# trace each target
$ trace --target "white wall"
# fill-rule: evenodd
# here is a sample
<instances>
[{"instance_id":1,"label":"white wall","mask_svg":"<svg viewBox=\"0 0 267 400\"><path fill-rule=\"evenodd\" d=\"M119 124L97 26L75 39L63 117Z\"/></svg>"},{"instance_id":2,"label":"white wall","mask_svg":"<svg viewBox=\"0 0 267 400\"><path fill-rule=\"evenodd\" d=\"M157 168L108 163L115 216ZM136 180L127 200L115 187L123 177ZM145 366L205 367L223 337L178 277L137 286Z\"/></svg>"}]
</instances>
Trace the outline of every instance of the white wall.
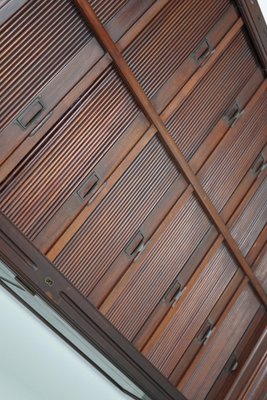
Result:
<instances>
[{"instance_id":1,"label":"white wall","mask_svg":"<svg viewBox=\"0 0 267 400\"><path fill-rule=\"evenodd\" d=\"M263 14L265 18L266 23L267 21L267 0L258 0L258 2L262 10Z\"/></svg>"},{"instance_id":2,"label":"white wall","mask_svg":"<svg viewBox=\"0 0 267 400\"><path fill-rule=\"evenodd\" d=\"M4 400L109 400L124 400L130 398L124 395L62 340L44 325L0 286L0 398ZM258 0L262 9L267 22L267 0Z\"/></svg>"},{"instance_id":3,"label":"white wall","mask_svg":"<svg viewBox=\"0 0 267 400\"><path fill-rule=\"evenodd\" d=\"M7 400L112 400L122 400L129 399L85 360L4 289L0 285L0 399Z\"/></svg>"}]
</instances>

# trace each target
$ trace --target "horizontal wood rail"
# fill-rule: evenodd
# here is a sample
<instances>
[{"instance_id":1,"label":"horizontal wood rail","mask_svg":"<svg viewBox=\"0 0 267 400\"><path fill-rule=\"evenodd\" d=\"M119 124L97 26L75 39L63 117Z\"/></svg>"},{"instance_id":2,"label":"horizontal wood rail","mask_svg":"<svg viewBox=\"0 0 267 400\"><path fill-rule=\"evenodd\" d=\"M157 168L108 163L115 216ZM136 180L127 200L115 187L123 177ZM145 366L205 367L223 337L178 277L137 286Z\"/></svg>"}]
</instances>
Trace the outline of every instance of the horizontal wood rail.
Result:
<instances>
[{"instance_id":1,"label":"horizontal wood rail","mask_svg":"<svg viewBox=\"0 0 267 400\"><path fill-rule=\"evenodd\" d=\"M218 235L215 229L211 229L205 236L205 243L201 244L205 259L201 263L195 271L194 266L195 262L193 254L179 273L178 278L186 288L181 299L172 308L164 302L160 302L156 307L133 341L135 347L141 350L156 330L164 323L164 319L171 308L170 314L176 313L181 303L190 291L190 287L192 287L197 279L202 269L206 267L208 263L223 242L223 235ZM187 202L193 191L190 185L162 222L154 234L150 239L146 249L139 259L132 264L117 284L109 294L101 306L100 309L103 314L106 314L119 297L129 282L140 269L144 261L156 243L183 205ZM229 201L222 210L223 217L229 230L233 227L242 212L251 198L256 192L266 177L266 173L262 175L259 179L252 181L250 170L244 178L246 188L250 186L246 194L241 196L239 189L234 193ZM252 251L251 249L248 255L253 263L255 259L251 257ZM237 277L235 288L236 289L239 282ZM252 253L256 253L260 249L256 248ZM197 257L197 266L199 263L199 257ZM193 267L193 274L189 272ZM242 278L242 273L237 275Z\"/></svg>"},{"instance_id":2,"label":"horizontal wood rail","mask_svg":"<svg viewBox=\"0 0 267 400\"><path fill-rule=\"evenodd\" d=\"M188 181L192 186L199 201L218 230L222 235L226 243L229 250L248 278L255 291L265 306L267 306L267 296L258 280L240 250L223 221L202 187L198 179L192 170L174 141L157 112L143 90L115 44L99 20L92 8L86 0L73 0L84 17L89 26L92 30L103 47L110 55L113 60L115 66L122 79L129 89L137 103L157 130L166 148L172 156ZM240 18L235 25L236 31L239 31L243 23Z\"/></svg>"},{"instance_id":3,"label":"horizontal wood rail","mask_svg":"<svg viewBox=\"0 0 267 400\"><path fill-rule=\"evenodd\" d=\"M187 400L184 396L172 386L164 376L155 368L115 329L97 309L80 294L43 254L38 251L35 247L1 211L0 213L0 258L26 286L39 296L69 324L90 343L94 346L112 363L141 389L152 400ZM47 278L54 283L48 286Z\"/></svg>"},{"instance_id":4,"label":"horizontal wood rail","mask_svg":"<svg viewBox=\"0 0 267 400\"><path fill-rule=\"evenodd\" d=\"M157 132L156 128L152 125L143 135L118 166L110 175L106 180L104 185L92 202L84 207L77 216L72 215L73 221L66 227L63 225L68 222L68 215L64 213L64 209L70 210L69 204L72 204L71 210L74 209L74 202L78 202L75 194L69 198L67 202L60 208L54 218L44 228L34 240L35 245L53 261L77 231L83 223L97 207L103 199L124 173L129 166ZM167 105L160 114L161 119L166 122L193 91L205 75L220 57L230 43L236 33L234 26L219 43L214 54L209 59L202 68L196 70L196 71L172 100ZM223 137L227 132L229 128L222 117L190 160L189 163L194 173L197 173L207 158ZM247 94L243 95L243 89L237 97L243 107L248 107L245 112L246 115L253 106L257 98L261 96L265 89L264 82L252 98L250 98L263 81L263 76L261 70L257 69L249 81L244 89ZM131 144L133 144L133 138L140 129L140 122L135 128L131 130ZM62 231L57 230L59 226ZM64 218L64 224L61 223ZM139 117L136 118L136 123Z\"/></svg>"},{"instance_id":5,"label":"horizontal wood rail","mask_svg":"<svg viewBox=\"0 0 267 400\"><path fill-rule=\"evenodd\" d=\"M101 52L94 61L94 54L92 44L96 40L91 40L84 48L82 52L87 51L90 56L90 65L95 65L91 68L84 69L85 74L75 85L69 92L65 94L64 100L53 106L53 110L49 115L48 119L45 118L34 130L36 130L35 134L27 136L25 139L2 164L0 172L0 182L4 181L11 171L39 141L55 123L63 116L67 109L74 106L77 100L84 92L86 88L93 84L98 77L111 65L112 61L108 54L103 55ZM123 50L132 43L135 38L151 21L161 10L167 2L167 0L157 0L152 6L148 8L132 26L127 30L122 26L121 36L117 42L120 49ZM5 5L5 13L2 9L0 14L3 18L3 23L7 19L21 7L26 3L26 0L20 0L16 1L12 0ZM79 52L64 69L65 73L55 77L48 85L57 86L57 79L60 78L60 82L70 80L70 75L65 75L68 71L73 75L73 70L69 71L69 66L73 63L76 65L79 64L80 56ZM8 130L7 137L14 134L14 130L18 129L12 122L4 128L1 134ZM60 91L64 85L60 84ZM43 91L47 91L46 86ZM111 24L107 23L107 27ZM113 36L113 40L117 39ZM21 138L21 131L19 135ZM124 11L122 7L121 11Z\"/></svg>"},{"instance_id":6,"label":"horizontal wood rail","mask_svg":"<svg viewBox=\"0 0 267 400\"><path fill-rule=\"evenodd\" d=\"M223 294L218 300L211 311L206 320L210 320L215 327L223 312L227 305L235 294L238 289L244 276L240 268L234 276ZM175 385L177 385L182 376L202 346L195 338L191 343L174 369L168 380ZM261 246L255 246L257 247L252 247L247 256L250 259L254 269L257 262L256 258L260 258L260 257L264 251ZM249 191L250 192L255 192L255 186L258 187L258 182L256 181L253 185ZM252 194L248 193L244 201L248 201ZM266 315L262 309L262 313L266 316ZM231 219L231 222L234 218L234 215ZM164 319L161 324L165 325L164 324ZM136 347L140 350L143 348ZM179 308L175 311L179 312ZM238 212L234 213L238 215ZM160 324L159 328L162 326ZM257 241L258 244L258 238Z\"/></svg>"},{"instance_id":7,"label":"horizontal wood rail","mask_svg":"<svg viewBox=\"0 0 267 400\"><path fill-rule=\"evenodd\" d=\"M223 243L223 239L222 235L216 236L213 232L214 242L210 247L202 261L190 279L186 286L184 297L177 302L174 307L170 308L166 312L164 319L162 319L160 323L145 345L142 351L146 354L154 345L158 340L158 338L162 333L175 314L179 313L179 309L186 296L190 293L202 271L205 269L220 247ZM260 179L255 181L232 216L229 207L225 206L225 214L228 221L227 225L230 230L237 221L241 213L253 196L257 191L264 179L264 175ZM230 286L233 285L231 290L236 291L243 277L241 269L237 270ZM260 249L257 249L257 252L252 248L248 253L253 263L256 255L252 258L252 253L259 253ZM119 286L115 291L116 296L120 289ZM227 286L226 291L229 291L229 286ZM226 307L227 301L224 304ZM219 298L218 302L222 300Z\"/></svg>"},{"instance_id":8,"label":"horizontal wood rail","mask_svg":"<svg viewBox=\"0 0 267 400\"><path fill-rule=\"evenodd\" d=\"M108 153L95 165L94 169L99 172L100 181L99 182L100 189L89 205L85 202L81 202L77 197L75 192L67 199L34 239L34 243L43 253L54 252L54 246L57 241L63 242L60 238L64 231L74 223L77 216L80 212L87 215L87 211L92 212L99 203L101 191L106 185L110 188L109 183L111 174L116 174L119 165L122 161L145 133L148 124L150 124L141 112L127 128ZM201 80L220 58L229 44L231 43L237 30L232 31L231 27L238 18L235 8L231 6L227 10L213 27L210 31L208 35L212 40L215 50L203 66L197 67L193 61L190 54L177 70L151 98L152 103L160 114L165 123L180 105L184 102L197 86ZM261 70L259 68L249 81L255 90L263 79ZM229 126L222 120L222 127L220 127L220 136L217 132L216 137L209 146L209 151L212 152L212 146L215 146L221 136ZM194 157L194 164L197 166L201 159L206 157L207 146L202 146L202 150L199 155L196 153ZM136 23L135 35L139 33L142 20L144 16ZM109 59L109 63L111 63L110 57L106 54L102 59ZM156 134L156 129L152 125L153 135ZM224 29L219 33L219 29L223 25ZM116 45L120 48L121 39ZM146 13L150 20L149 9ZM130 38L129 43L123 42L125 46L130 44ZM252 93L248 89L246 94ZM158 4L156 2L151 9ZM128 165L124 162L126 169ZM57 246L58 251L61 246ZM251 95L246 96L249 99ZM142 148L138 146L141 152ZM119 173L117 177L119 180Z\"/></svg>"}]
</instances>

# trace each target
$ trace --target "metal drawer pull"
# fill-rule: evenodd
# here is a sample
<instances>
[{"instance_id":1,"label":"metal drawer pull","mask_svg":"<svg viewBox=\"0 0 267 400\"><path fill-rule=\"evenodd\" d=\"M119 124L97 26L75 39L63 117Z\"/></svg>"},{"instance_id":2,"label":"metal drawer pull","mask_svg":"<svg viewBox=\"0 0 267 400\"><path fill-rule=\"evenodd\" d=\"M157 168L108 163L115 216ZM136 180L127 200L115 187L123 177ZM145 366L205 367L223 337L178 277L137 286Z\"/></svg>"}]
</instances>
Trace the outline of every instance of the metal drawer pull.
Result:
<instances>
[{"instance_id":1,"label":"metal drawer pull","mask_svg":"<svg viewBox=\"0 0 267 400\"><path fill-rule=\"evenodd\" d=\"M139 231L137 233L131 240L127 245L125 249L125 252L128 256L133 257L142 252L145 247L143 234Z\"/></svg>"},{"instance_id":2,"label":"metal drawer pull","mask_svg":"<svg viewBox=\"0 0 267 400\"><path fill-rule=\"evenodd\" d=\"M230 357L230 358L227 363L225 369L226 372L231 373L237 370L239 364L237 358L236 354L234 352Z\"/></svg>"},{"instance_id":3,"label":"metal drawer pull","mask_svg":"<svg viewBox=\"0 0 267 400\"><path fill-rule=\"evenodd\" d=\"M231 127L233 127L239 119L244 113L244 112L241 108L238 102L236 101L234 105L230 108L224 118L230 126Z\"/></svg>"},{"instance_id":4,"label":"metal drawer pull","mask_svg":"<svg viewBox=\"0 0 267 400\"><path fill-rule=\"evenodd\" d=\"M259 156L254 163L252 167L252 170L255 175L259 176L267 167L267 163L263 155L264 154L260 154Z\"/></svg>"},{"instance_id":5,"label":"metal drawer pull","mask_svg":"<svg viewBox=\"0 0 267 400\"><path fill-rule=\"evenodd\" d=\"M209 321L208 320L206 329L199 334L197 338L201 343L206 344L208 340L212 334L214 329L214 327L211 321Z\"/></svg>"},{"instance_id":6,"label":"metal drawer pull","mask_svg":"<svg viewBox=\"0 0 267 400\"><path fill-rule=\"evenodd\" d=\"M211 46L207 38L204 38L204 39L194 51L192 54L192 56L196 64L199 66L204 64L204 60L205 62L209 56L214 53L215 50L211 48Z\"/></svg>"},{"instance_id":7,"label":"metal drawer pull","mask_svg":"<svg viewBox=\"0 0 267 400\"><path fill-rule=\"evenodd\" d=\"M177 280L175 280L169 288L166 293L164 297L164 301L168 302L171 306L174 306L178 300L179 300L183 293L185 289L185 286L183 289L181 283Z\"/></svg>"},{"instance_id":8,"label":"metal drawer pull","mask_svg":"<svg viewBox=\"0 0 267 400\"><path fill-rule=\"evenodd\" d=\"M238 362L236 359L230 367L229 370L231 372L237 371L236 370L238 367Z\"/></svg>"},{"instance_id":9,"label":"metal drawer pull","mask_svg":"<svg viewBox=\"0 0 267 400\"><path fill-rule=\"evenodd\" d=\"M31 125L40 115L45 109L45 108L40 98L36 98L22 113L18 116L17 121L19 124L23 129L27 129L29 125Z\"/></svg>"},{"instance_id":10,"label":"metal drawer pull","mask_svg":"<svg viewBox=\"0 0 267 400\"><path fill-rule=\"evenodd\" d=\"M96 191L99 180L98 175L97 177L96 173L92 173L86 181L78 191L78 195L80 196L82 200L88 200L95 192Z\"/></svg>"}]
</instances>

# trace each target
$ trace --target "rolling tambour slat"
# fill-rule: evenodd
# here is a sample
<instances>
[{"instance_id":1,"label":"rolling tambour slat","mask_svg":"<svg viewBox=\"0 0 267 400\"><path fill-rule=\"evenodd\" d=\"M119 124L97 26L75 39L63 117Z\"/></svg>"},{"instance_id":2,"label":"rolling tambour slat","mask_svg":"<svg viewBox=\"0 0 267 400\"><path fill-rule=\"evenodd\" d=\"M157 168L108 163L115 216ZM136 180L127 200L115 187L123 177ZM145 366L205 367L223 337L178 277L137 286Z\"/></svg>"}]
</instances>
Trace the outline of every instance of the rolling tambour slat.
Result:
<instances>
[{"instance_id":1,"label":"rolling tambour slat","mask_svg":"<svg viewBox=\"0 0 267 400\"><path fill-rule=\"evenodd\" d=\"M113 69L109 68L84 95L77 104L75 108L70 110L63 119L50 130L47 135L29 155L20 169L20 165L15 172L15 179L11 179L10 183L1 192L1 206L4 213L32 240L36 237L45 224L50 220L62 204L69 196L77 191L81 182L91 174L94 167L112 146L134 119L138 113L138 109L126 89ZM64 152L60 151L64 145Z\"/></svg>"},{"instance_id":2,"label":"rolling tambour slat","mask_svg":"<svg viewBox=\"0 0 267 400\"><path fill-rule=\"evenodd\" d=\"M244 332L249 326L260 306L260 305L251 288L245 282L241 286L239 290L225 311L209 340L205 346L203 346L195 359L178 385L178 389L190 400L196 399L201 400L205 398L242 336Z\"/></svg>"},{"instance_id":3,"label":"rolling tambour slat","mask_svg":"<svg viewBox=\"0 0 267 400\"><path fill-rule=\"evenodd\" d=\"M64 246L69 239L75 232L78 228L78 224L70 219L70 209L73 209L72 220L79 210L80 211L81 207L77 207L77 212L74 211L74 205L71 199L60 209L54 219L49 222L41 233L34 241L35 245L43 251L47 253L52 260ZM131 132L131 140L129 141L127 136L122 139L120 144L113 145L114 157L118 165L121 159L126 155L130 148L130 145L134 145L138 140L147 127L142 118L141 121L137 118L135 121L135 126ZM220 21L219 25L214 26L210 34L211 38L215 35L217 42L214 39L214 43L219 43L214 54L211 58L205 65L205 69L213 65L223 51L236 33L236 29L228 34L220 41L223 36L223 32L219 29L222 22L226 19L225 23L223 26L226 31L231 26L229 20L224 16L222 21ZM244 94L242 89L238 96L242 98L242 104L246 105L250 97L261 83L263 79L261 71L258 67L255 72L248 81ZM204 69L200 68L196 74L188 82L189 86L194 87L203 75ZM107 158L104 163L109 164L110 173L116 166L113 162L113 167L110 163L111 156ZM235 13L231 7L226 14L231 16L230 21L236 17ZM178 92L178 97L185 98L189 91L184 87L182 95ZM150 128L151 133L146 132L145 136L156 134L155 127ZM90 209L95 207L100 197L98 196L90 206ZM164 119L170 111L166 109L164 112ZM164 94L165 90L161 89L158 93ZM140 148L140 141L134 148ZM205 160L204 156L199 158L203 161ZM178 91L180 87L177 87L174 92ZM204 142L202 148L206 147ZM63 237L59 237L62 232ZM116 176L116 170L113 175ZM61 223L63 218L64 224ZM166 97L163 101L167 101ZM102 176L103 171L100 172ZM170 106L172 108L171 101Z\"/></svg>"},{"instance_id":4,"label":"rolling tambour slat","mask_svg":"<svg viewBox=\"0 0 267 400\"><path fill-rule=\"evenodd\" d=\"M91 4L103 24L104 24L124 6L127 4L127 0L117 0L110 2L108 2L104 0L91 0Z\"/></svg>"},{"instance_id":5,"label":"rolling tambour slat","mask_svg":"<svg viewBox=\"0 0 267 400\"><path fill-rule=\"evenodd\" d=\"M237 398L238 394L238 386L242 391L242 388L246 382L251 372L258 364L262 356L262 352L266 346L267 342L267 332L264 333L265 327L267 322L265 312L263 307L260 307L255 316L246 330L224 366L219 376L206 397L206 400L212 400L216 398L218 400L233 400Z\"/></svg>"},{"instance_id":6,"label":"rolling tambour slat","mask_svg":"<svg viewBox=\"0 0 267 400\"><path fill-rule=\"evenodd\" d=\"M199 43L202 38L211 28L220 17L226 9L230 2L226 0L222 1L206 1L204 2L199 0L194 3L194 7L189 7L190 3L185 1L179 2L173 0L168 2L158 15L154 19L150 25L143 31L123 53L123 55L148 96L151 97L176 70ZM200 13L203 18L198 18ZM205 8L206 12L201 12Z\"/></svg>"},{"instance_id":7,"label":"rolling tambour slat","mask_svg":"<svg viewBox=\"0 0 267 400\"><path fill-rule=\"evenodd\" d=\"M1 60L1 72L2 76L1 83L2 94L1 113L1 129L30 101L46 83L48 83L63 67L90 39L91 35L86 25L79 16L71 1L65 0L58 2L29 0L20 10L1 27L1 37L3 38Z\"/></svg>"},{"instance_id":8,"label":"rolling tambour slat","mask_svg":"<svg viewBox=\"0 0 267 400\"><path fill-rule=\"evenodd\" d=\"M99 309L106 315L113 311L112 320L118 328L120 325L123 332L127 324L124 320L123 315L123 298L127 299L126 304L132 300L127 298L128 293L131 289L131 282L134 282L136 276L141 275L146 282L146 277L142 275L140 270L153 250L157 248L157 243L167 226L171 225L175 215L180 213L181 204L179 207L179 201L162 223L162 232L151 237L149 247L144 249L144 255L141 261L135 262L123 277L121 281L116 285L103 305ZM176 292L180 295L190 278L216 238L217 234L215 229L209 229L199 243L197 247L193 249L187 261L179 272L174 283L176 287ZM249 195L247 203L261 184L264 174L259 176L255 182L255 177L249 169L244 179L244 187L234 193L229 204L227 203L223 210L223 216L226 222L230 222L230 228L238 219L239 215L243 212L244 207L241 203L241 213L238 206L237 211L232 215L242 198L246 193L250 185L252 185L246 197ZM140 351L158 325L167 313L171 306L171 304L163 299L163 301L159 302L133 340L134 344ZM225 298L217 308L223 310L227 303L228 296L225 294ZM142 283L139 279L134 283L137 289L139 284L142 288ZM168 251L164 247L158 252L163 251L166 258ZM238 286L238 277L236 277L233 289ZM113 272L106 279L111 280ZM94 295L94 302L98 305L96 297ZM181 228L181 233L184 233L185 228ZM166 265L163 259L162 266ZM136 289L139 296L140 290ZM153 253L157 254L156 249ZM178 374L176 370L175 376ZM142 309L145 309L145 304ZM215 320L213 315L212 320ZM120 320L124 321L122 324Z\"/></svg>"},{"instance_id":9,"label":"rolling tambour slat","mask_svg":"<svg viewBox=\"0 0 267 400\"><path fill-rule=\"evenodd\" d=\"M4 210L7 214L31 239L35 240L35 244L43 251L47 251L60 234L64 231L69 224L81 209L80 199L69 199L69 193L66 187L59 194L58 182L54 181L55 191L52 198L48 198L47 192L36 194L33 203L31 199L31 205L34 206L34 210L31 214L31 218L27 222L27 226L20 220L19 224L17 218L13 219L14 215L10 210L16 199L9 201L10 197L6 200L10 203ZM100 175L99 184L104 182L105 179L120 160L120 155L124 156L126 142L125 139L123 145L118 145L117 153L114 149L113 153L108 160L107 156L102 165L106 164L106 167L100 168ZM27 158L23 160L25 167L19 166L19 172L15 171L11 178L16 177L16 182L18 183L17 194L21 194L21 178L24 171L28 169L28 178L22 178L30 180L30 170L31 166L27 165L29 159L33 163L32 157L44 143L48 141L55 128L52 128L41 142L37 148L33 150ZM141 121L133 128L134 132L129 132L132 138L136 135L140 136L141 132L145 130L147 126L143 121ZM75 106L69 113L75 111L76 115L82 111L82 102L86 95L85 93L78 103L79 107ZM16 214L20 210L25 216L25 202L22 203L15 212ZM62 125L61 132L66 128L64 124L66 117L55 126ZM61 156L61 154L54 157L55 162L51 164L50 169ZM107 81L103 81L102 86L97 90L101 91L105 84L108 85ZM92 91L99 83L100 77L92 87ZM58 178L61 170L59 166L56 172ZM32 168L37 172L38 165ZM91 113L96 111L92 107L90 110ZM58 143L63 138L58 136ZM41 155L38 161L41 166ZM4 194L4 196L9 192L9 188ZM57 219L51 219L56 214ZM77 163L77 167L84 165ZM83 172L89 173L87 168ZM33 160L37 161L38 156ZM104 112L99 109L99 113ZM110 160L114 160L113 165ZM86 178L86 173L82 176ZM24 218L21 214L19 218ZM111 113L114 109L110 108ZM106 94L103 90L103 96ZM12 189L14 194L16 190ZM52 158L52 153L49 154ZM40 177L43 177L41 172ZM6 187L6 182L3 183ZM59 183L62 187L62 182ZM72 204L76 201L77 204ZM88 102L91 101L89 97ZM73 127L75 122L73 120ZM92 163L94 166L94 159ZM62 224L62 217L64 221ZM122 146L124 150L122 152ZM105 174L103 170L105 168ZM115 90L115 85L113 89Z\"/></svg>"},{"instance_id":10,"label":"rolling tambour slat","mask_svg":"<svg viewBox=\"0 0 267 400\"><path fill-rule=\"evenodd\" d=\"M182 153L176 145L166 127L152 104L139 84L133 73L117 47L100 22L90 5L84 0L75 0L75 3L86 20L88 24L93 30L101 44L109 53L112 58L121 77L129 89L132 95L149 119L155 126L165 146L173 157L176 163L192 186L199 201L217 228L223 236L233 256L248 277L262 302L267 305L267 297L265 293L246 260L243 256L224 223L212 202L207 196L198 178L188 164ZM240 18L238 23L235 27L237 30L243 25Z\"/></svg>"},{"instance_id":11,"label":"rolling tambour slat","mask_svg":"<svg viewBox=\"0 0 267 400\"><path fill-rule=\"evenodd\" d=\"M265 244L264 248L257 261L254 269L255 273L255 274L259 280L266 291L267 291L267 267L266 269L267 261L267 245Z\"/></svg>"},{"instance_id":12,"label":"rolling tambour slat","mask_svg":"<svg viewBox=\"0 0 267 400\"><path fill-rule=\"evenodd\" d=\"M140 225L156 205L178 175L178 171L163 148L158 138L154 137L148 144L121 178L115 185L98 207L85 222L72 239L55 260L55 264L59 269L86 297L108 269L110 265L125 247ZM75 270L72 269L75 264Z\"/></svg>"},{"instance_id":13,"label":"rolling tambour slat","mask_svg":"<svg viewBox=\"0 0 267 400\"><path fill-rule=\"evenodd\" d=\"M115 286L122 276L125 278L125 272L130 270L133 271L133 264L137 266L137 258L139 258L138 265L140 262L140 255L147 251L147 246L151 247L151 243L155 241L156 232L158 232L158 227L165 223L169 215L177 205L178 202L182 202L187 193L190 189L183 177L179 174L154 208L140 226L129 242L110 266L105 275L104 275L90 294L89 299L98 307L102 306L103 302L113 290L117 291Z\"/></svg>"},{"instance_id":14,"label":"rolling tambour slat","mask_svg":"<svg viewBox=\"0 0 267 400\"><path fill-rule=\"evenodd\" d=\"M1 35L4 39L2 45L1 66L2 76L1 87L3 91L1 113L1 123L0 128L4 127L8 121L14 117L18 111L26 105L30 99L38 93L42 87L56 75L92 37L90 32L70 0L55 2L49 0L45 2L29 0L26 4L1 27ZM97 0L93 4L104 24L111 19L127 2L126 0L109 3ZM133 14L131 20L136 21Z\"/></svg>"},{"instance_id":15,"label":"rolling tambour slat","mask_svg":"<svg viewBox=\"0 0 267 400\"><path fill-rule=\"evenodd\" d=\"M204 261L200 269L195 273L195 277L187 287L184 295L177 304L166 316L164 321L145 347L142 352L165 376L169 376L181 358L186 349L197 333L208 316L214 305L227 287L237 270L237 266L223 244L217 250L208 263Z\"/></svg>"},{"instance_id":16,"label":"rolling tambour slat","mask_svg":"<svg viewBox=\"0 0 267 400\"><path fill-rule=\"evenodd\" d=\"M231 104L257 68L257 61L249 46L244 32L241 32L226 49L209 72L198 84L191 94L166 122L166 126L177 144L187 159L191 159L194 154L205 140Z\"/></svg>"},{"instance_id":17,"label":"rolling tambour slat","mask_svg":"<svg viewBox=\"0 0 267 400\"><path fill-rule=\"evenodd\" d=\"M266 90L258 100L249 114L245 114L237 123L234 127L230 129L210 157L198 174L201 183L204 189L209 196L218 211L220 211L239 184L244 176L246 171L250 168L252 163L256 158L266 142L266 127L267 123L266 114L267 97Z\"/></svg>"},{"instance_id":18,"label":"rolling tambour slat","mask_svg":"<svg viewBox=\"0 0 267 400\"><path fill-rule=\"evenodd\" d=\"M224 211L225 218L228 222L227 225L230 230L234 226L238 223L240 217L246 209L247 204L251 203L251 200L260 189L264 179L264 176L259 176L257 180L253 182L252 186L251 186L240 204L239 195L239 190L233 194L237 201L235 201L237 208L234 206L232 201L226 204ZM218 300L218 301L213 304L213 307L202 327L199 332L207 330L207 324L211 323L216 329L216 325L221 315L234 293L237 289L241 282L243 277L242 271L239 269L229 283L224 292ZM200 342L198 338L201 333L198 333L190 344L168 379L175 385L177 384L203 344ZM260 250L256 251L256 249L252 247L247 255L251 260L255 260ZM217 245L219 237L214 244L213 247L219 246ZM250 176L250 171L248 171L247 176Z\"/></svg>"},{"instance_id":19,"label":"rolling tambour slat","mask_svg":"<svg viewBox=\"0 0 267 400\"><path fill-rule=\"evenodd\" d=\"M131 341L138 332L155 307L162 299L176 277L209 228L210 224L194 197L191 197L181 209L163 234L142 262L137 271L105 315L113 324L122 333ZM174 298L179 292L179 287L177 286L172 297ZM196 226L194 220L198 221ZM129 308L131 312L129 315Z\"/></svg>"},{"instance_id":20,"label":"rolling tambour slat","mask_svg":"<svg viewBox=\"0 0 267 400\"><path fill-rule=\"evenodd\" d=\"M233 400L237 399L239 400L243 399L252 400L262 400L266 397L267 387L267 353L266 349L267 343L267 338L266 317L265 320L265 327L263 327L261 336L258 338L257 342L251 351L243 367L240 371L233 384L227 393L223 400Z\"/></svg>"},{"instance_id":21,"label":"rolling tambour slat","mask_svg":"<svg viewBox=\"0 0 267 400\"><path fill-rule=\"evenodd\" d=\"M265 178L261 185L248 204L234 225L231 230L232 235L237 242L240 248L244 255L248 255L247 254L257 239L257 238L267 223L267 178Z\"/></svg>"},{"instance_id":22,"label":"rolling tambour slat","mask_svg":"<svg viewBox=\"0 0 267 400\"><path fill-rule=\"evenodd\" d=\"M225 368L235 369L235 356L245 351L243 362L249 353L247 336L253 335L263 308L249 284L249 279L262 301L266 303L262 287L266 289L266 178L266 83L262 69L236 5L230 0L195 0L194 5L184 0L150 0L137 2L133 0L47 1L20 0L13 13L8 8L3 27L3 105L0 156L4 161L0 201L3 212L41 252L54 262L61 276L45 293L78 313L84 327L91 318L85 309L93 304L106 318L98 314L112 334L111 342L117 343L117 338L129 345L129 358L131 363L138 351L143 354L143 367L155 367L167 389L169 382L183 392L188 400L211 398L223 380ZM90 30L73 4L80 6L89 23ZM254 374L261 387L263 363ZM254 390L255 384L252 380L243 397ZM69 289L60 290L61 278ZM88 4L95 10L100 22ZM47 284L44 278L41 287Z\"/></svg>"},{"instance_id":23,"label":"rolling tambour slat","mask_svg":"<svg viewBox=\"0 0 267 400\"><path fill-rule=\"evenodd\" d=\"M4 119L1 132L0 163L5 163L1 173L1 180L8 175L16 164L15 160L21 160L30 150L82 95L88 86L92 85L111 63L109 58L90 32L77 12L71 1L55 2L25 1L23 5L13 4L16 0L11 0L15 14L8 18L1 28L1 34L5 37L3 53L3 78L1 82L3 93L3 111L1 115ZM132 1L106 4L101 1L95 1L95 7L106 22L106 27L116 41L126 33L128 28L138 20L154 1L150 0L135 8ZM14 36L14 23L17 29ZM31 43L27 38L31 35ZM10 114L5 116L5 110ZM4 14L9 11L3 9Z\"/></svg>"},{"instance_id":24,"label":"rolling tambour slat","mask_svg":"<svg viewBox=\"0 0 267 400\"><path fill-rule=\"evenodd\" d=\"M252 376L249 380L245 386L243 391L238 398L238 400L256 400L261 399L259 400L266 398L267 384L266 385L267 379L267 351L265 351L262 358L257 366L257 367Z\"/></svg>"},{"instance_id":25,"label":"rolling tambour slat","mask_svg":"<svg viewBox=\"0 0 267 400\"><path fill-rule=\"evenodd\" d=\"M126 32L128 33L133 24L136 22L137 18L141 18L143 14L150 11L154 3L156 3L156 0L148 0L138 1L138 3L134 0L116 0L111 2L104 0L93 0L89 2L98 16L102 24L104 24L107 30L112 37L113 41L117 42L121 38L123 33Z\"/></svg>"}]
</instances>

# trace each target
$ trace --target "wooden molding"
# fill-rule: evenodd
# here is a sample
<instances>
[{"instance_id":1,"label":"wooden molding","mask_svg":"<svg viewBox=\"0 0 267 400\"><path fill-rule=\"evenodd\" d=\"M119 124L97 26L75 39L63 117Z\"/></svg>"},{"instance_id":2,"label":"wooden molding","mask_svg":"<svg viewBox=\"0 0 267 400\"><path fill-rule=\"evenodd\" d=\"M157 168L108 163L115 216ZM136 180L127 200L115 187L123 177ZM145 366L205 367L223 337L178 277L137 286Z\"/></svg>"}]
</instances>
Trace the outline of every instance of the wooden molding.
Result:
<instances>
[{"instance_id":1,"label":"wooden molding","mask_svg":"<svg viewBox=\"0 0 267 400\"><path fill-rule=\"evenodd\" d=\"M264 71L267 75L267 28L265 20L260 7L257 0L236 0L239 9L244 20L252 41L257 51L259 57L262 63Z\"/></svg>"},{"instance_id":2,"label":"wooden molding","mask_svg":"<svg viewBox=\"0 0 267 400\"><path fill-rule=\"evenodd\" d=\"M146 360L109 322L105 317L68 282L49 260L45 258L23 234L0 212L0 257L12 270L21 281L34 292L38 294L43 300L103 354L106 358L118 368L153 400L185 400L184 396L175 389L163 375Z\"/></svg>"},{"instance_id":3,"label":"wooden molding","mask_svg":"<svg viewBox=\"0 0 267 400\"><path fill-rule=\"evenodd\" d=\"M178 167L184 175L185 179L192 185L196 196L203 208L207 213L209 217L223 237L229 250L242 269L249 279L255 291L264 305L267 306L267 296L258 280L237 245L216 209L202 187L198 179L194 173L178 147L152 104L141 87L130 68L124 59L119 50L104 27L99 20L93 9L86 0L76 0L74 1L88 25L105 50L109 53L120 76L129 89L137 103L147 117L156 128L165 147L175 161ZM235 24L232 30L233 37L239 31L243 24L241 17Z\"/></svg>"}]
</instances>

